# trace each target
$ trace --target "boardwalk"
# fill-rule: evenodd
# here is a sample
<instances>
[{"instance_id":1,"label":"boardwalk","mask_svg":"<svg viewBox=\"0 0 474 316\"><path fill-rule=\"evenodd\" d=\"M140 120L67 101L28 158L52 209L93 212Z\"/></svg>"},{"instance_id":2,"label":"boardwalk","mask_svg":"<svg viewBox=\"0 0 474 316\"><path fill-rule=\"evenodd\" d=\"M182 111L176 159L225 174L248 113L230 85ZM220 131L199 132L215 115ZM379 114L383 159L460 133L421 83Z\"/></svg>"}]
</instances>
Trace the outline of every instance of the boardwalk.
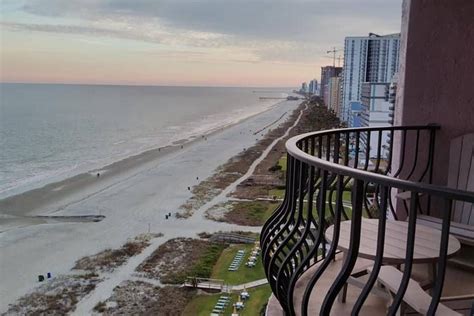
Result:
<instances>
[{"instance_id":1,"label":"boardwalk","mask_svg":"<svg viewBox=\"0 0 474 316\"><path fill-rule=\"evenodd\" d=\"M228 285L224 283L224 280L218 279L198 278L192 277L188 277L183 285L184 287L188 287L202 289L218 290L222 292L227 292L229 291L229 287Z\"/></svg>"},{"instance_id":2,"label":"boardwalk","mask_svg":"<svg viewBox=\"0 0 474 316\"><path fill-rule=\"evenodd\" d=\"M248 289L264 285L268 283L268 281L266 278L242 284L236 285L229 285L224 283L224 280L214 279L209 279L188 277L183 286L188 287L202 289L216 290L227 293L241 291L245 288Z\"/></svg>"},{"instance_id":3,"label":"boardwalk","mask_svg":"<svg viewBox=\"0 0 474 316\"><path fill-rule=\"evenodd\" d=\"M216 242L223 242L238 243L253 244L256 240L256 238L249 237L237 234L229 233L215 233L210 239L211 241Z\"/></svg>"}]
</instances>

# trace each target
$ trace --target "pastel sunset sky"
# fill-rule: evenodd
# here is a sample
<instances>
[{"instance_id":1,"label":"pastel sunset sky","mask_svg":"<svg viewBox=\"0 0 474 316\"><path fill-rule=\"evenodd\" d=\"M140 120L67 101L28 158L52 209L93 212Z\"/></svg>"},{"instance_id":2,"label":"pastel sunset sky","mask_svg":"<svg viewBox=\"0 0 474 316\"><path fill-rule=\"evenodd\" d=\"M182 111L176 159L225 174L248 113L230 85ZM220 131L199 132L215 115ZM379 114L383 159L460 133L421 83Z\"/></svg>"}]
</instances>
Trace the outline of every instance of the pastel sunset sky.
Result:
<instances>
[{"instance_id":1,"label":"pastel sunset sky","mask_svg":"<svg viewBox=\"0 0 474 316\"><path fill-rule=\"evenodd\" d=\"M0 0L0 40L1 48L0 81L5 82L113 84L217 86L296 86L301 82L320 77L320 66L332 64L332 58L326 52L334 46L342 52L344 36L366 35L370 32L382 34L400 32L401 0L163 0Z\"/></svg>"}]
</instances>

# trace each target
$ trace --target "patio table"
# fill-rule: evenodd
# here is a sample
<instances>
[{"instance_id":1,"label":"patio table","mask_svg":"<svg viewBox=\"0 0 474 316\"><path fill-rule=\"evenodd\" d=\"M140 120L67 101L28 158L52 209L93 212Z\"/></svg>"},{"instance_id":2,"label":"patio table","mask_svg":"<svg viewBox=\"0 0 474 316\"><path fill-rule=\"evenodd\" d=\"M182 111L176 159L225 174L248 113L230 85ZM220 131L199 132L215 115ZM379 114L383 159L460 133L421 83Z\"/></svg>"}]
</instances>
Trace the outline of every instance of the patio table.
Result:
<instances>
[{"instance_id":1,"label":"patio table","mask_svg":"<svg viewBox=\"0 0 474 316\"><path fill-rule=\"evenodd\" d=\"M424 290L431 287L436 277L436 264L439 258L441 231L422 225L417 224L415 234L415 244L413 256L413 264L418 264L423 263L428 265L429 278L423 285ZM399 266L405 263L408 227L408 222L391 220L387 220L385 231L384 250L382 264ZM377 246L378 226L379 220L363 218L361 224L361 232L358 256L359 257L375 261ZM341 222L338 249L342 251L345 258L349 249L350 242L351 220ZM447 256L450 257L456 254L460 249L460 242L454 237L449 234ZM353 271L351 276L347 282L361 288L366 284L358 280L359 277L367 273L365 267L362 271ZM334 224L326 230L325 235L326 239L331 242L334 231ZM347 289L346 285L339 295L339 302L344 302ZM374 288L375 294L380 293ZM378 294L382 296L385 294Z\"/></svg>"}]
</instances>

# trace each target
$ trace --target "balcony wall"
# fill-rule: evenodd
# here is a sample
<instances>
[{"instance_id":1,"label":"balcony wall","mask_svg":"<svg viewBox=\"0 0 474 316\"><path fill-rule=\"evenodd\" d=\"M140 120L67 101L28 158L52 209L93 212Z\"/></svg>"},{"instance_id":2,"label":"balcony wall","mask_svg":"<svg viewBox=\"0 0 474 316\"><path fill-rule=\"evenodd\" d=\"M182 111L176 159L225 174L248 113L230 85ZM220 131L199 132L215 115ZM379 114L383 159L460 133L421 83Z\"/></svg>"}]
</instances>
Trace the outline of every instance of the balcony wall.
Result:
<instances>
[{"instance_id":1,"label":"balcony wall","mask_svg":"<svg viewBox=\"0 0 474 316\"><path fill-rule=\"evenodd\" d=\"M434 168L433 183L441 185L446 185L448 176L447 171L449 147L450 141L454 138L474 131L474 18L474 0L454 0L450 1L440 0L404 0L403 4L399 80L395 112L394 125L414 125L434 123L443 126L437 137L436 148L445 149L437 151ZM395 139L395 153L401 147L400 139ZM394 157L395 163L399 157Z\"/></svg>"}]
</instances>

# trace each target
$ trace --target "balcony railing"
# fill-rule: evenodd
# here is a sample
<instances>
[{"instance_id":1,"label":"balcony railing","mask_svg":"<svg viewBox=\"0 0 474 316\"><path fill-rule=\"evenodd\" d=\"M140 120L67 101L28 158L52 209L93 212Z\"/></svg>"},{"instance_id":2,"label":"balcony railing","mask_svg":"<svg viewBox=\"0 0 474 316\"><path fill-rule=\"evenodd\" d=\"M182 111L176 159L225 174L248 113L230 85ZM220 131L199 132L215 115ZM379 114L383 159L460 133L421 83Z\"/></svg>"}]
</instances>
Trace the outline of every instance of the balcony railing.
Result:
<instances>
[{"instance_id":1,"label":"balcony railing","mask_svg":"<svg viewBox=\"0 0 474 316\"><path fill-rule=\"evenodd\" d=\"M432 185L434 148L437 126L406 126L396 127L336 129L304 134L291 138L286 144L288 155L285 199L262 228L261 236L262 256L267 276L273 292L287 315L307 315L312 292L337 254L341 222L351 220L350 244L340 271L327 292L317 294L325 297L319 309L321 315L328 315L335 304L335 299L350 277L359 253L362 217L378 219L377 247L375 259L367 281L352 308L352 314L358 314L376 283L380 269L383 264L385 228L387 220L403 220L408 217L408 228L406 234L406 252L402 282L388 310L388 315L394 315L400 307L411 276L417 214L429 214L437 210L442 220L439 259L436 264L438 276L431 292L432 297L428 314L434 314L439 303L443 287L447 261L447 252L452 204L462 202L474 203L474 193L440 186ZM301 304L294 305L295 285L304 273L317 262L317 268L306 285ZM325 230L334 224L332 242L325 239ZM411 198L403 200L396 196L401 193Z\"/></svg>"}]
</instances>

